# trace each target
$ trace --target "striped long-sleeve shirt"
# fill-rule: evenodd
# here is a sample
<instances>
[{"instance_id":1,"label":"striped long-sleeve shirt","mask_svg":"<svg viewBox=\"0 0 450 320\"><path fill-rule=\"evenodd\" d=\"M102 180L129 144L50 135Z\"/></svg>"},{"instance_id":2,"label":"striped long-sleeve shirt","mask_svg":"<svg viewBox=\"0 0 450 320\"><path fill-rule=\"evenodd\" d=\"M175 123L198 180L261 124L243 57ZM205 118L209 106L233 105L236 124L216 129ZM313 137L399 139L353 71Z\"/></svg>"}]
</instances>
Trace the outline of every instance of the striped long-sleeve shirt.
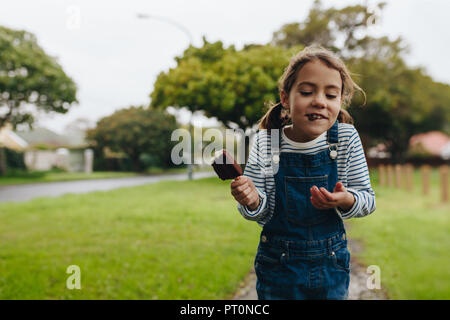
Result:
<instances>
[{"instance_id":1,"label":"striped long-sleeve shirt","mask_svg":"<svg viewBox=\"0 0 450 320\"><path fill-rule=\"evenodd\" d=\"M355 201L353 206L345 212L336 207L336 212L344 219L363 217L370 214L376 209L375 196L371 186L367 164L363 149L358 132L352 124L339 123L339 139L337 163L338 181L342 182L345 188L354 195ZM260 196L260 203L258 208L252 211L248 207L238 204L238 209L244 218L255 221L262 226L272 218L275 205L275 181L274 177L267 168L271 167L271 137L266 130L259 130L255 137L244 172L245 176L251 178ZM314 154L328 148L325 132L315 139L305 143L294 142L287 137L282 129L280 152L297 152L309 154Z\"/></svg>"}]
</instances>

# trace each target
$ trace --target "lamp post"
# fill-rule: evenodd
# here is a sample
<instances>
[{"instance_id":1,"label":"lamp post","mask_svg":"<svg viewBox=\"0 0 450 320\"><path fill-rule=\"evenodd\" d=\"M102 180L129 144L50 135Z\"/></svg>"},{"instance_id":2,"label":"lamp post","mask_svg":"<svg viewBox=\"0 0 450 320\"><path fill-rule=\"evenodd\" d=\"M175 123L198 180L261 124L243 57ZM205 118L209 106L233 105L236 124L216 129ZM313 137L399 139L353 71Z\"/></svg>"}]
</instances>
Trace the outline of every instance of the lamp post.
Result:
<instances>
[{"instance_id":1,"label":"lamp post","mask_svg":"<svg viewBox=\"0 0 450 320\"><path fill-rule=\"evenodd\" d=\"M191 46L193 42L193 38L192 35L188 29L179 23L173 20L166 17L154 15L151 15L143 13L139 13L136 15L138 19L152 19L161 21L169 24L177 28L183 32L189 39L189 46ZM191 148L191 154L189 154L188 165L188 179L192 181L193 168L192 170L193 153ZM190 135L192 132L192 116L193 112L191 112L191 115L189 121L189 129Z\"/></svg>"},{"instance_id":2,"label":"lamp post","mask_svg":"<svg viewBox=\"0 0 450 320\"><path fill-rule=\"evenodd\" d=\"M152 19L162 21L170 24L174 26L183 32L188 36L190 46L193 42L193 38L192 35L188 29L179 23L173 20L166 17L154 15L151 15L143 13L139 13L135 16L140 19Z\"/></svg>"}]
</instances>

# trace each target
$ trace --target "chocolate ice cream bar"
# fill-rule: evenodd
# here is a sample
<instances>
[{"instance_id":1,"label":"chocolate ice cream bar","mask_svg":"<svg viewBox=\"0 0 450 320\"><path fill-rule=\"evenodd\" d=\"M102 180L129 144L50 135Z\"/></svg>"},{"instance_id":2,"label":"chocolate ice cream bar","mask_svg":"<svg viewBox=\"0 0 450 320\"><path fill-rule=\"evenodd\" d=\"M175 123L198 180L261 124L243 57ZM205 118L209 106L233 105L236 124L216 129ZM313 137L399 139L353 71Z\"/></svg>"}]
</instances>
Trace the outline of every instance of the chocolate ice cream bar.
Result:
<instances>
[{"instance_id":1,"label":"chocolate ice cream bar","mask_svg":"<svg viewBox=\"0 0 450 320\"><path fill-rule=\"evenodd\" d=\"M242 175L242 168L237 164L232 155L225 150L220 150L222 151L217 152L215 157L212 163L212 165L219 178L223 180L232 179Z\"/></svg>"}]
</instances>

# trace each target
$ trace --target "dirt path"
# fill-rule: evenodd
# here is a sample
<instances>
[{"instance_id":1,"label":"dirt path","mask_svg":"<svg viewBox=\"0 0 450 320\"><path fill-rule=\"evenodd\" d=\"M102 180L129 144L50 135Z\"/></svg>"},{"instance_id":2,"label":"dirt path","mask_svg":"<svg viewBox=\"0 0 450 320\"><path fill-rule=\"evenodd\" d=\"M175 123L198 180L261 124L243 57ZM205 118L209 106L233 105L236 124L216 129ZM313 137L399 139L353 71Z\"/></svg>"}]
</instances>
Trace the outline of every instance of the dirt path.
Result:
<instances>
[{"instance_id":1,"label":"dirt path","mask_svg":"<svg viewBox=\"0 0 450 320\"><path fill-rule=\"evenodd\" d=\"M385 300L389 298L383 290L383 288L378 290L376 289L371 290L366 287L367 279L371 274L366 273L367 267L358 262L354 256L363 250L361 244L353 240L349 239L349 249L351 253L351 259L350 266L351 270L350 277L349 295L348 300ZM257 300L256 285L256 275L253 269L252 269L240 286L232 299L235 300Z\"/></svg>"}]
</instances>

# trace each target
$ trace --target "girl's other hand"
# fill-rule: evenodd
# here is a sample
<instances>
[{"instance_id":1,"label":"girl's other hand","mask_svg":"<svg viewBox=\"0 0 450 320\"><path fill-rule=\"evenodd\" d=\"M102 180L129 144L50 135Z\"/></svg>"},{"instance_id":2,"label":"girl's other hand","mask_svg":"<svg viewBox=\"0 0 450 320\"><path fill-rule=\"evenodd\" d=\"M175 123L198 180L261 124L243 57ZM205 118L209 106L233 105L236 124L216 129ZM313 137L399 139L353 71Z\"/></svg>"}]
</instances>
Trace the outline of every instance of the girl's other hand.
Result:
<instances>
[{"instance_id":1,"label":"girl's other hand","mask_svg":"<svg viewBox=\"0 0 450 320\"><path fill-rule=\"evenodd\" d=\"M242 205L247 206L251 210L255 210L259 205L259 195L253 182L249 177L245 176L240 176L236 178L231 182L231 193L237 202Z\"/></svg>"},{"instance_id":2,"label":"girl's other hand","mask_svg":"<svg viewBox=\"0 0 450 320\"><path fill-rule=\"evenodd\" d=\"M347 211L354 205L355 199L352 193L348 192L341 182L338 182L335 187L333 193L330 193L329 191L322 187L320 189L314 186L310 189L311 193L310 199L313 206L320 210L324 210L336 207L338 207L345 211Z\"/></svg>"}]
</instances>

